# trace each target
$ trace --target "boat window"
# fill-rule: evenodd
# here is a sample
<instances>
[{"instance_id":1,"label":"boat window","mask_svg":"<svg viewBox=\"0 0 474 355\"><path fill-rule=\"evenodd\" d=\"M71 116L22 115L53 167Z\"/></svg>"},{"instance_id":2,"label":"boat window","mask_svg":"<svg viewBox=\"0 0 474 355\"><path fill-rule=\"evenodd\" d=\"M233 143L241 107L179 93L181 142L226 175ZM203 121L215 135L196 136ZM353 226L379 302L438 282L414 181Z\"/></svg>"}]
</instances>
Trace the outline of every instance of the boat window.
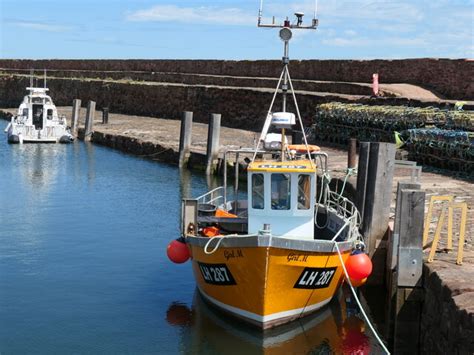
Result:
<instances>
[{"instance_id":1,"label":"boat window","mask_svg":"<svg viewBox=\"0 0 474 355\"><path fill-rule=\"evenodd\" d=\"M28 117L28 108L24 108L22 114L22 116Z\"/></svg>"},{"instance_id":2,"label":"boat window","mask_svg":"<svg viewBox=\"0 0 474 355\"><path fill-rule=\"evenodd\" d=\"M290 174L272 174L271 179L271 205L273 210L289 210L291 205L290 203L291 195L291 185Z\"/></svg>"},{"instance_id":3,"label":"boat window","mask_svg":"<svg viewBox=\"0 0 474 355\"><path fill-rule=\"evenodd\" d=\"M252 208L255 209L264 209L264 178L263 174L253 174L252 177Z\"/></svg>"},{"instance_id":4,"label":"boat window","mask_svg":"<svg viewBox=\"0 0 474 355\"><path fill-rule=\"evenodd\" d=\"M298 209L303 210L311 209L310 208L310 199L311 183L310 185L311 180L310 175L299 175L298 178Z\"/></svg>"},{"instance_id":5,"label":"boat window","mask_svg":"<svg viewBox=\"0 0 474 355\"><path fill-rule=\"evenodd\" d=\"M47 119L50 120L53 118L53 109L48 109L47 112Z\"/></svg>"}]
</instances>

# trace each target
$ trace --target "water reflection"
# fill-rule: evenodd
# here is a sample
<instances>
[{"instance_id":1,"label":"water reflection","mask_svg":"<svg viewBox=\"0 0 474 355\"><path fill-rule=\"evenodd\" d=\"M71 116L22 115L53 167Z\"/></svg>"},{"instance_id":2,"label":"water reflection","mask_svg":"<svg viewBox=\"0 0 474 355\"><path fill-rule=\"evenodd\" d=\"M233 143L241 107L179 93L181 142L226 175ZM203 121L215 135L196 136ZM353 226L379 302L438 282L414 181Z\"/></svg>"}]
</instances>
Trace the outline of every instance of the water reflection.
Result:
<instances>
[{"instance_id":1,"label":"water reflection","mask_svg":"<svg viewBox=\"0 0 474 355\"><path fill-rule=\"evenodd\" d=\"M168 324L179 327L182 338L183 352L189 354L206 354L210 353L223 354L330 354L338 353L353 354L365 354L374 353L369 337L365 333L364 322L350 309L346 307L345 297L341 294L321 311L295 322L264 331L243 323L232 317L228 316L205 302L196 290L192 306L188 307L184 304L175 302L170 305L166 314Z\"/></svg>"},{"instance_id":2,"label":"water reflection","mask_svg":"<svg viewBox=\"0 0 474 355\"><path fill-rule=\"evenodd\" d=\"M54 144L25 144L21 145L12 146L11 153L12 167L17 168L23 181L23 186L27 186L32 193L38 194L47 193L54 184L59 172L65 168L66 152L65 146Z\"/></svg>"}]
</instances>

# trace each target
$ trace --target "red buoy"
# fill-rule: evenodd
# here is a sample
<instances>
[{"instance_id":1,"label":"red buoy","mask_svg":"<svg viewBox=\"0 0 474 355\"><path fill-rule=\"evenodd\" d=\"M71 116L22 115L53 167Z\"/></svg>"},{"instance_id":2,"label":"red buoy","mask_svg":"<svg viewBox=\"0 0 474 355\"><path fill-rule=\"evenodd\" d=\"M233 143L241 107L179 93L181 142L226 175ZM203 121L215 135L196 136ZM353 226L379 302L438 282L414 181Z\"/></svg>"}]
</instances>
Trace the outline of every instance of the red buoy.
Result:
<instances>
[{"instance_id":1,"label":"red buoy","mask_svg":"<svg viewBox=\"0 0 474 355\"><path fill-rule=\"evenodd\" d=\"M170 260L175 263L180 264L186 262L190 257L190 253L188 248L183 238L179 238L170 242L167 248L167 255Z\"/></svg>"},{"instance_id":2,"label":"red buoy","mask_svg":"<svg viewBox=\"0 0 474 355\"><path fill-rule=\"evenodd\" d=\"M368 255L360 251L356 251L351 254L345 263L346 268L349 276L351 280L362 280L366 278L371 274L372 270L372 263Z\"/></svg>"}]
</instances>

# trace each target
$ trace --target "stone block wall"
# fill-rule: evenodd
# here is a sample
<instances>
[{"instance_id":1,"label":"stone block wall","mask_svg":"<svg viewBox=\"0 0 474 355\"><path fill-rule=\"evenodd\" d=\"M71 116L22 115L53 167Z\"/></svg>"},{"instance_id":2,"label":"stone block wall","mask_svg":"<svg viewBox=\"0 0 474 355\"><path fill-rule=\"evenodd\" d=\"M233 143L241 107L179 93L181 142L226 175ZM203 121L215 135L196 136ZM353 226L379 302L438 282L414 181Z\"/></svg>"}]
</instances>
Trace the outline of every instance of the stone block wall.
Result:
<instances>
[{"instance_id":1,"label":"stone block wall","mask_svg":"<svg viewBox=\"0 0 474 355\"><path fill-rule=\"evenodd\" d=\"M96 101L98 109L109 106L110 112L116 113L175 119L180 119L182 111L193 111L195 122L207 122L210 113L222 113L222 125L228 127L259 131L272 99L273 91L268 89L251 88L211 87L192 85L176 85L163 83L158 85L150 85L146 83L129 83L82 79L49 79L48 83L49 93L57 106L70 106L75 98L81 99L84 106L90 100ZM0 106L17 108L26 93L26 87L30 85L28 77L9 76L0 76ZM298 95L298 104L305 126L313 124L317 104L334 101L351 101L331 94L319 95L311 93ZM405 99L390 98L373 100L367 99L356 102L371 104L398 104L435 105L437 103L409 101ZM295 112L291 98L287 107L291 112ZM281 96L275 102L276 108L281 107Z\"/></svg>"},{"instance_id":2,"label":"stone block wall","mask_svg":"<svg viewBox=\"0 0 474 355\"><path fill-rule=\"evenodd\" d=\"M472 79L474 72L474 60L470 59L427 59L375 60L315 60L291 61L291 74L294 79L358 82L371 82L372 74L379 73L381 83L409 83L419 85L435 91L449 99L466 99L474 100L474 83ZM276 60L242 61L203 60L36 60L0 60L0 68L28 69L30 68L47 69L109 71L139 71L205 74L262 77L278 77L281 70L281 62Z\"/></svg>"},{"instance_id":3,"label":"stone block wall","mask_svg":"<svg viewBox=\"0 0 474 355\"><path fill-rule=\"evenodd\" d=\"M421 328L421 349L423 354L446 354L469 355L474 353L474 318L473 311L474 291L473 280L464 273L462 267L453 264L445 265L438 262L424 266L425 301L423 306ZM448 285L442 280L452 280L454 275L456 280ZM449 278L442 274L451 273Z\"/></svg>"}]
</instances>

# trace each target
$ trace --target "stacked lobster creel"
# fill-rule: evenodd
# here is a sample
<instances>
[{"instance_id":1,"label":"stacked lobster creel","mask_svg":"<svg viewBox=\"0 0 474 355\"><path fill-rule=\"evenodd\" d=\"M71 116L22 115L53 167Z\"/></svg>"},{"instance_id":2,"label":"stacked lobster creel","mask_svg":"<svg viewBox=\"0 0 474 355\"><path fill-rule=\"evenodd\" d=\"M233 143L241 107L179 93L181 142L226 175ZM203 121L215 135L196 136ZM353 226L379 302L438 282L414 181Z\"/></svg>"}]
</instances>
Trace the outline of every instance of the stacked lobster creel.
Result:
<instances>
[{"instance_id":1,"label":"stacked lobster creel","mask_svg":"<svg viewBox=\"0 0 474 355\"><path fill-rule=\"evenodd\" d=\"M317 107L317 111L314 128L314 132L316 140L345 145L350 137L355 137L362 141L380 141L393 142L393 131L401 131L414 128L424 127L427 115L427 112L408 107L398 106L372 106L357 104L345 104L337 102L322 104ZM442 117L436 117L437 120Z\"/></svg>"},{"instance_id":2,"label":"stacked lobster creel","mask_svg":"<svg viewBox=\"0 0 474 355\"><path fill-rule=\"evenodd\" d=\"M457 130L448 130L436 128L428 129L413 129L403 133L407 137L406 146L412 156L422 163L428 165L460 172L470 177L474 177L474 133Z\"/></svg>"},{"instance_id":3,"label":"stacked lobster creel","mask_svg":"<svg viewBox=\"0 0 474 355\"><path fill-rule=\"evenodd\" d=\"M357 104L345 104L336 102L318 105L313 132L315 141L346 145L349 138L355 137L360 141L376 141L395 142L395 132L401 132L406 142L405 148L409 151L409 159L428 165L460 172L464 175L474 176L473 140L474 132L474 112L458 110L442 110L434 107L420 108L401 106L373 106Z\"/></svg>"}]
</instances>

